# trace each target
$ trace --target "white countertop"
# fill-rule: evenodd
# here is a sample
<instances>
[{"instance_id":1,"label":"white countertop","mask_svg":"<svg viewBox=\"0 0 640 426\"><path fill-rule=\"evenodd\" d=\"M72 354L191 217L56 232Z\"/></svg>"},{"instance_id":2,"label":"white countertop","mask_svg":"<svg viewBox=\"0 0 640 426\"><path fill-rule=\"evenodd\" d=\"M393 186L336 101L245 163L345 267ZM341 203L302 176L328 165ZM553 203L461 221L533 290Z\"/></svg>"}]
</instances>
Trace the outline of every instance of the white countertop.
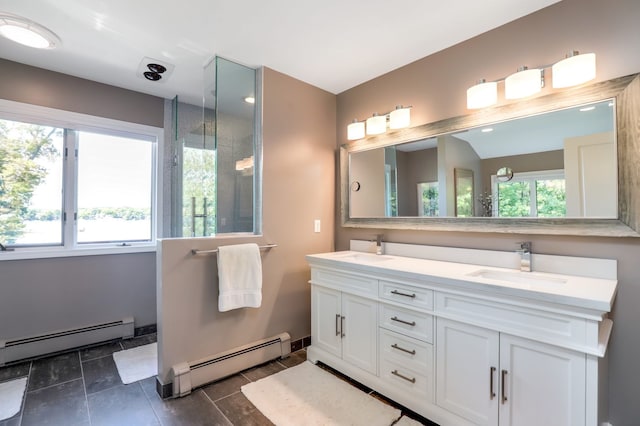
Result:
<instances>
[{"instance_id":1,"label":"white countertop","mask_svg":"<svg viewBox=\"0 0 640 426\"><path fill-rule=\"evenodd\" d=\"M427 280L431 283L444 287L491 292L534 300L560 304L606 312L610 311L616 294L617 280L538 272L520 272L520 270L453 262L388 255L382 255L353 251L341 251L306 256L307 261L313 266L341 267L360 272L373 274L378 273L391 272L396 276L414 280Z\"/></svg>"}]
</instances>

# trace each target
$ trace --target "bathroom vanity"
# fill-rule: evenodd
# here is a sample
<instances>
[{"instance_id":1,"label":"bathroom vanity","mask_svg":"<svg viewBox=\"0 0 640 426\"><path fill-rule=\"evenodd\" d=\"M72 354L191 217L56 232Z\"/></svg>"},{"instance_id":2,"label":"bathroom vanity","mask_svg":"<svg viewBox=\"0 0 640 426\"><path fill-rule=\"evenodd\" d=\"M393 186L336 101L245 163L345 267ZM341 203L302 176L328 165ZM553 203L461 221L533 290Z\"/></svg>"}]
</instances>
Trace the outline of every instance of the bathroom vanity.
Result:
<instances>
[{"instance_id":1,"label":"bathroom vanity","mask_svg":"<svg viewBox=\"0 0 640 426\"><path fill-rule=\"evenodd\" d=\"M441 425L597 425L607 408L600 387L607 385L601 369L613 322L607 318L616 294L616 263L612 260L533 255L533 272L521 272L515 268L519 258L516 253L387 244L384 256L355 250L306 256L311 266L312 344L308 349L308 360L326 364Z\"/></svg>"}]
</instances>

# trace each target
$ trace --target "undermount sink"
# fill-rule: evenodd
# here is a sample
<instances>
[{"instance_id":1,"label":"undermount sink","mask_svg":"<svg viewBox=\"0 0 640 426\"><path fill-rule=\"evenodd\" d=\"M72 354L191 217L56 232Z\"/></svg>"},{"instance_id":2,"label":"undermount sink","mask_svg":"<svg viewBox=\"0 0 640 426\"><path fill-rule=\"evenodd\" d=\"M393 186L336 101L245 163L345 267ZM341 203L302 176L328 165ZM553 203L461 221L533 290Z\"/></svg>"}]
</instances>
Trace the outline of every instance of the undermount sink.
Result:
<instances>
[{"instance_id":1,"label":"undermount sink","mask_svg":"<svg viewBox=\"0 0 640 426\"><path fill-rule=\"evenodd\" d=\"M500 271L481 269L470 273L467 275L481 278L505 282L534 285L558 285L565 284L568 280L560 278L535 275L530 272L520 272L516 271L512 272L508 271Z\"/></svg>"},{"instance_id":2,"label":"undermount sink","mask_svg":"<svg viewBox=\"0 0 640 426\"><path fill-rule=\"evenodd\" d=\"M372 263L376 263L390 260L393 258L388 256L368 253L352 253L340 256L336 256L337 259L344 260L365 262Z\"/></svg>"}]
</instances>

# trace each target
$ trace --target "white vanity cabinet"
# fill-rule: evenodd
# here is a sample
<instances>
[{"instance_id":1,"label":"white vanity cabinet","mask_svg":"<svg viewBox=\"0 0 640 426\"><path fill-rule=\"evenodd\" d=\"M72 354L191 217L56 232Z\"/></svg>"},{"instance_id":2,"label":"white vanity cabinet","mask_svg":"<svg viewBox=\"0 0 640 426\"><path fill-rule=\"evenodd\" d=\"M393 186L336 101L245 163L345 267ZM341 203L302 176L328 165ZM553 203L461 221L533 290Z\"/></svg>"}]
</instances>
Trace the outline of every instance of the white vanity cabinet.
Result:
<instances>
[{"instance_id":1,"label":"white vanity cabinet","mask_svg":"<svg viewBox=\"0 0 640 426\"><path fill-rule=\"evenodd\" d=\"M377 350L378 346L377 315L378 305L376 301L328 287L313 285L311 294L312 302L312 344L325 351L339 358L372 374L377 374ZM329 284L340 285L340 278L352 281L357 281L357 277L345 277L340 275L328 274Z\"/></svg>"},{"instance_id":2,"label":"white vanity cabinet","mask_svg":"<svg viewBox=\"0 0 640 426\"><path fill-rule=\"evenodd\" d=\"M436 358L437 372L437 404L442 407L469 420L478 425L516 425L520 426L555 425L585 425L585 355L572 351L462 323L439 318L437 322L437 354Z\"/></svg>"},{"instance_id":3,"label":"white vanity cabinet","mask_svg":"<svg viewBox=\"0 0 640 426\"><path fill-rule=\"evenodd\" d=\"M519 276L516 272L458 263L365 254L354 252L307 255L311 268L312 344L307 350L307 358L313 362L321 361L442 426L531 426L535 425L596 426L607 419L600 416L601 401L599 369L613 324L607 317L614 299L617 282L613 279L537 274ZM488 276L521 278L515 285L489 281Z\"/></svg>"}]
</instances>

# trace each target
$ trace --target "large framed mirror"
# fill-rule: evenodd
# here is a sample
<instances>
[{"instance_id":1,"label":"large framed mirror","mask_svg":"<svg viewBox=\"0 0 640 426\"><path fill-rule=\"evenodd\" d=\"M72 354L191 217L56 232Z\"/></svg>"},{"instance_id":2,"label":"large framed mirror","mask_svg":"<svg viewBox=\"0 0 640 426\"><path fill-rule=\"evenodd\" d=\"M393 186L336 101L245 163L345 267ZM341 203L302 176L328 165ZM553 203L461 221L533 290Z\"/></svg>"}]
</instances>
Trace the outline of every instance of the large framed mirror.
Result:
<instances>
[{"instance_id":1,"label":"large framed mirror","mask_svg":"<svg viewBox=\"0 0 640 426\"><path fill-rule=\"evenodd\" d=\"M640 78L637 74L567 90L462 116L348 143L340 148L342 225L347 227L540 234L640 237L640 195L636 189L640 182Z\"/></svg>"}]
</instances>

